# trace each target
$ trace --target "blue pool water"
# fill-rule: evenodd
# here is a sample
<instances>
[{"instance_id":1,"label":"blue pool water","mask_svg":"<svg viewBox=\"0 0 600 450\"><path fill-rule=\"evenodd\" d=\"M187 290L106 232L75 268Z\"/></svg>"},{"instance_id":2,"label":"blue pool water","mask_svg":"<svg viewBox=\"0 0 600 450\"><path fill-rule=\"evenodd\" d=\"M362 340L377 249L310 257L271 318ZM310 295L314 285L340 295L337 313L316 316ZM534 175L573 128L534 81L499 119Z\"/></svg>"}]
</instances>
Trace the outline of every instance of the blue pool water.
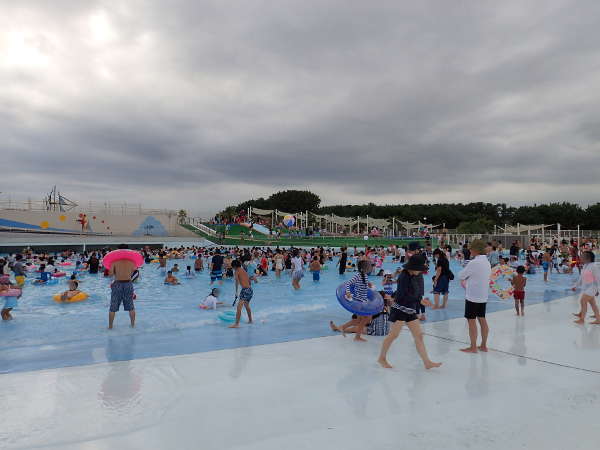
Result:
<instances>
[{"instance_id":1,"label":"blue pool water","mask_svg":"<svg viewBox=\"0 0 600 450\"><path fill-rule=\"evenodd\" d=\"M109 280L101 275L83 275L79 288L91 294L87 301L71 304L56 304L51 296L66 289L65 279L55 286L27 286L13 314L16 320L0 323L0 373L5 373L94 363L200 352L304 339L330 335L329 320L342 323L349 319L349 314L339 306L335 296L335 288L353 273L339 277L334 262L329 262L330 270L322 272L320 282L315 283L307 271L300 291L293 291L288 274L277 279L272 272L253 286L255 294L251 304L255 318L255 325L242 324L242 329L231 330L216 316L228 308L212 311L201 310L198 305L210 291L208 272L191 279L178 275L182 283L178 286L166 286L156 264L145 265L141 270L141 280L136 286L137 325L135 329L130 328L127 312L118 312L114 330L107 330L107 315L110 295ZM526 303L531 304L566 297L576 275L554 274L549 283L544 283L541 272L529 276ZM427 311L428 320L437 321L463 317L463 290L456 280L451 282L449 307L445 310ZM501 301L493 295L487 309L491 312L512 307L512 301ZM230 304L233 300L234 282L223 281L221 299ZM176 260L179 266L193 265L193 260ZM395 269L397 265L388 258L384 268ZM456 274L461 268L454 260L450 265ZM380 287L382 278L371 277L371 281ZM426 280L426 292L430 284L430 275Z\"/></svg>"}]
</instances>

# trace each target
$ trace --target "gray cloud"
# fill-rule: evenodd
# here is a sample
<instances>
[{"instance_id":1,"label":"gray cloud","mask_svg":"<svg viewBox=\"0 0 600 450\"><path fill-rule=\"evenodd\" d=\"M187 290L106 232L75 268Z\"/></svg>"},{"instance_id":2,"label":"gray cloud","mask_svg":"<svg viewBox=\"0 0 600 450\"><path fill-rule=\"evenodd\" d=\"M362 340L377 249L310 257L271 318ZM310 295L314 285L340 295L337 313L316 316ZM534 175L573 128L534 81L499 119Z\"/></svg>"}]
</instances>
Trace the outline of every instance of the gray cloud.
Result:
<instances>
[{"instance_id":1,"label":"gray cloud","mask_svg":"<svg viewBox=\"0 0 600 450\"><path fill-rule=\"evenodd\" d=\"M597 23L600 5L595 1L415 2L311 1L260 2L178 1L21 1L0 4L0 112L1 152L5 166L2 192L38 197L51 185L58 184L74 198L138 201L151 206L185 207L206 214L228 204L290 186L316 190L327 203L372 201L376 202L499 201L522 203L553 200L596 201L600 158L597 124L600 111L598 76L600 33Z\"/></svg>"}]
</instances>

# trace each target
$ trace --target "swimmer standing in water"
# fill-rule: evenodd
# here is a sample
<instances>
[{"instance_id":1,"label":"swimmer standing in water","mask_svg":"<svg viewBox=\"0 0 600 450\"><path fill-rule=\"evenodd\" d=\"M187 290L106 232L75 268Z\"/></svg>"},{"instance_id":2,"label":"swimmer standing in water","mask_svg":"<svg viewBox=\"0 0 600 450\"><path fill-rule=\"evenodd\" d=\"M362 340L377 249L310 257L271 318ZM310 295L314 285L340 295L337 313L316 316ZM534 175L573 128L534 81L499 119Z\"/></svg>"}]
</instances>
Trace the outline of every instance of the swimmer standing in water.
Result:
<instances>
[{"instance_id":1,"label":"swimmer standing in water","mask_svg":"<svg viewBox=\"0 0 600 450\"><path fill-rule=\"evenodd\" d=\"M290 260L293 266L292 279L292 285L296 291L301 288L300 284L300 280L304 277L304 264L303 260L300 256L299 250L294 248L293 253L293 258Z\"/></svg>"},{"instance_id":2,"label":"swimmer standing in water","mask_svg":"<svg viewBox=\"0 0 600 450\"><path fill-rule=\"evenodd\" d=\"M591 251L584 251L582 255L583 268L581 270L581 274L576 284L572 289L576 291L579 287L582 291L580 302L581 309L579 313L574 314L577 318L574 323L580 324L584 324L588 305L589 304L594 313L594 321L590 322L592 324L600 324L600 314L595 297L599 295L600 291L600 271L595 264L595 254Z\"/></svg>"},{"instance_id":3,"label":"swimmer standing in water","mask_svg":"<svg viewBox=\"0 0 600 450\"><path fill-rule=\"evenodd\" d=\"M275 268L276 276L278 279L281 275L281 273L284 269L284 258L280 249L278 248L275 255L274 255L273 259L275 263Z\"/></svg>"},{"instance_id":4,"label":"swimmer standing in water","mask_svg":"<svg viewBox=\"0 0 600 450\"><path fill-rule=\"evenodd\" d=\"M232 267L234 271L235 288L236 296L238 300L235 323L228 328L239 328L241 317L242 308L245 308L248 318L248 323L253 324L252 316L252 312L249 304L253 296L253 292L248 274L242 267L241 262L237 259L232 262ZM241 285L241 290L238 298L238 289Z\"/></svg>"},{"instance_id":5,"label":"swimmer standing in water","mask_svg":"<svg viewBox=\"0 0 600 450\"><path fill-rule=\"evenodd\" d=\"M133 262L128 260L123 259L116 261L111 264L110 274L114 276L114 280L111 286L111 300L109 312L109 324L108 328L112 330L115 314L120 308L122 302L124 310L129 312L131 327L134 328L136 318L135 307L133 302L134 294L133 282L131 281L132 275L137 268ZM125 244L121 244L118 249L126 249L129 247Z\"/></svg>"}]
</instances>

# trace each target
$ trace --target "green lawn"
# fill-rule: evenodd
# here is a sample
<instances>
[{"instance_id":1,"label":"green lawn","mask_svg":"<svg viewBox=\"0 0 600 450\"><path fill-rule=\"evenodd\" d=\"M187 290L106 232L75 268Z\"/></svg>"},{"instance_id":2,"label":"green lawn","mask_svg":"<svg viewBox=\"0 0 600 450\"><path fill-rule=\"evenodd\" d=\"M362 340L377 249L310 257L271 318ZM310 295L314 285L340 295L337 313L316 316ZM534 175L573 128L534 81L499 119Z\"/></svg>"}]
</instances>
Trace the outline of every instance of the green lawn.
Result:
<instances>
[{"instance_id":1,"label":"green lawn","mask_svg":"<svg viewBox=\"0 0 600 450\"><path fill-rule=\"evenodd\" d=\"M249 246L274 246L278 245L283 247L296 246L310 246L339 247L343 246L352 247L364 247L365 245L376 246L387 246L393 244L399 244L406 245L410 242L417 241L424 245L426 240L422 238L371 238L366 241L359 237L291 237L278 239L255 232L253 239L246 238L242 239L239 235L234 237L226 237L224 240L213 237L199 231L187 225L182 225L186 228L205 238L210 241L220 245ZM437 245L437 240L432 238L431 242L433 246Z\"/></svg>"}]
</instances>

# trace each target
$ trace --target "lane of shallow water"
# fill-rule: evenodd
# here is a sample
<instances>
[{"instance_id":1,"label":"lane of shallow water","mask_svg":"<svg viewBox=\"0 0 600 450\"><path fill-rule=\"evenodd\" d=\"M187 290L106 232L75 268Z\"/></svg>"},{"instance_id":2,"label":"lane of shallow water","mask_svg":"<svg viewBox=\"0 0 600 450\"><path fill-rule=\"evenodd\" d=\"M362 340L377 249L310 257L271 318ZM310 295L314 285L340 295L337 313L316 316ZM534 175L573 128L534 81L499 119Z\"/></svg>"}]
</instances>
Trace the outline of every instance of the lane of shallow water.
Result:
<instances>
[{"instance_id":1,"label":"lane of shallow water","mask_svg":"<svg viewBox=\"0 0 600 450\"><path fill-rule=\"evenodd\" d=\"M289 276L284 275L278 280L272 272L253 287L255 294L252 303L256 324L232 331L217 317L220 312L199 310L198 304L210 291L208 273L199 273L197 277L189 279L179 276L182 284L178 286L164 286L162 273L154 263L142 267L141 281L136 285L138 322L135 330L129 327L127 314L121 310L117 315L114 330L106 330L110 293L109 280L100 275L86 275L81 278L81 289L92 295L87 301L73 304L57 304L52 299L52 294L63 291L66 285L64 280L57 286L27 287L14 313L15 321L0 323L0 373L103 362L199 352L311 338L331 334L328 325L329 320L344 322L349 316L339 305L335 297L335 289L341 281L353 275L338 276L334 262L329 262L330 270L322 271L320 283L313 282L308 271L302 283L302 289L296 292L291 288ZM573 275L554 275L549 283L544 283L541 273L529 276L526 302L531 304L556 299L568 295L567 289L575 279ZM463 313L463 291L457 281L452 281L449 307L442 311L428 311L428 320L435 321L461 317ZM492 297L488 307L489 312L512 308L512 301L503 301ZM233 282L225 281L222 287L221 299L230 304L233 299ZM395 270L397 265L388 260L383 267ZM182 269L193 261L177 260ZM461 267L452 261L452 270L457 274ZM382 279L372 276L370 280L379 286ZM426 279L426 292L430 286L430 275Z\"/></svg>"}]
</instances>

